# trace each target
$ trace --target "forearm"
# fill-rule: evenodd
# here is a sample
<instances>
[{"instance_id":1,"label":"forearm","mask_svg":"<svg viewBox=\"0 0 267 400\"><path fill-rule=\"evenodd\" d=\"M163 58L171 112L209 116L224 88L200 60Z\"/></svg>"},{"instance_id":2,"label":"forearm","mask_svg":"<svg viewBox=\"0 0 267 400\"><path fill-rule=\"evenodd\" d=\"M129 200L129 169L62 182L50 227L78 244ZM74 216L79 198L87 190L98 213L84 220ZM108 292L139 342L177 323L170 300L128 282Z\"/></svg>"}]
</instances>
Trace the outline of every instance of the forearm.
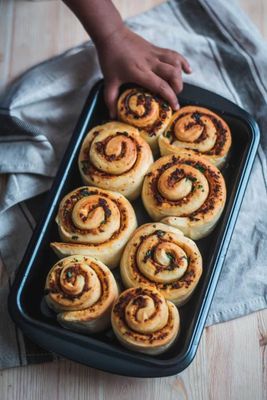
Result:
<instances>
[{"instance_id":1,"label":"forearm","mask_svg":"<svg viewBox=\"0 0 267 400\"><path fill-rule=\"evenodd\" d=\"M158 47L150 43L127 28L124 24L119 13L113 4L111 0L63 0L66 4L75 14L83 25L95 44L97 51L100 65L105 81L104 96L112 118L116 117L116 104L119 92L120 85L127 82L131 82L144 87L153 93L160 95L168 102L175 111L179 106L176 94L180 92L183 86L182 77L182 70L186 73L190 73L191 69L189 64L185 58L180 54L174 51Z\"/></svg>"},{"instance_id":2,"label":"forearm","mask_svg":"<svg viewBox=\"0 0 267 400\"><path fill-rule=\"evenodd\" d=\"M115 32L119 30L123 29L124 25L121 17L115 6L113 4L111 0L63 0L66 5L71 9L83 25L85 29L88 33L93 41L97 46L99 45L108 38Z\"/></svg>"}]
</instances>

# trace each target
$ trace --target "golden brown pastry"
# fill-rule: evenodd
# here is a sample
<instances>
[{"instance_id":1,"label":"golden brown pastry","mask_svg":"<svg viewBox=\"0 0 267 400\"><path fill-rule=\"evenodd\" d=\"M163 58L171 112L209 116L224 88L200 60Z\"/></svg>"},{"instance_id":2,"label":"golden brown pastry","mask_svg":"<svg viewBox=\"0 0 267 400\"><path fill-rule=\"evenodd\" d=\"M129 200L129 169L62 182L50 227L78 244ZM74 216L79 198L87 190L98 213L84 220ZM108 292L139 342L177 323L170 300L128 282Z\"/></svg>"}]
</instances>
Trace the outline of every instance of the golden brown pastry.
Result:
<instances>
[{"instance_id":1,"label":"golden brown pastry","mask_svg":"<svg viewBox=\"0 0 267 400\"><path fill-rule=\"evenodd\" d=\"M223 119L213 112L205 108L196 106L186 106L174 113L165 132L159 138L159 143L160 151L162 156L169 154L175 154L184 148L193 150L201 155L205 155L209 160L218 167L221 167L225 161L231 145L231 132L229 127Z\"/></svg>"},{"instance_id":2,"label":"golden brown pastry","mask_svg":"<svg viewBox=\"0 0 267 400\"><path fill-rule=\"evenodd\" d=\"M172 301L175 305L180 306L184 304L189 298L195 289L198 283L202 273L202 258L198 248L192 240L184 236L180 230L162 223L149 223L139 227L134 233L125 247L121 260L120 267L121 275L123 282L126 287L137 287L141 285L153 285L168 300Z\"/></svg>"},{"instance_id":3,"label":"golden brown pastry","mask_svg":"<svg viewBox=\"0 0 267 400\"><path fill-rule=\"evenodd\" d=\"M177 309L173 303L165 300L161 293L154 288L150 287L138 287L126 290L120 295L113 307L111 320L113 329L115 334L122 345L132 350L152 355L161 354L169 348L176 338L179 332L180 322L179 314Z\"/></svg>"},{"instance_id":4,"label":"golden brown pastry","mask_svg":"<svg viewBox=\"0 0 267 400\"><path fill-rule=\"evenodd\" d=\"M126 124L114 121L97 126L90 130L83 142L79 156L79 167L82 178L85 184L93 185L101 188L118 192L122 194L131 200L140 195L144 176L153 162L153 156L150 147L140 135L138 129Z\"/></svg>"},{"instance_id":5,"label":"golden brown pastry","mask_svg":"<svg viewBox=\"0 0 267 400\"><path fill-rule=\"evenodd\" d=\"M144 181L142 193L142 197L144 205L152 219L156 221L160 220L179 229L187 236L196 240L202 238L210 233L215 226L223 210L226 199L226 189L224 179L220 171L205 158L197 155L192 151L181 150L179 154L165 156L157 160L152 166Z\"/></svg>"},{"instance_id":6,"label":"golden brown pastry","mask_svg":"<svg viewBox=\"0 0 267 400\"><path fill-rule=\"evenodd\" d=\"M116 282L110 270L101 262L89 257L76 255L65 258L57 262L50 271L47 277L45 287L45 299L49 307L53 309L57 314L57 318L60 324L65 327L73 330L91 333L102 331L110 325L110 317L113 304L118 296L118 290Z\"/></svg>"},{"instance_id":7,"label":"golden brown pastry","mask_svg":"<svg viewBox=\"0 0 267 400\"><path fill-rule=\"evenodd\" d=\"M108 191L94 187L86 186L74 190L65 196L60 204L56 220L59 230L60 237L64 243L58 242L51 243L51 247L59 257L76 254L84 255L94 257L106 264L111 269L118 266L122 251L130 236L137 226L135 213L130 203L125 197L118 193Z\"/></svg>"},{"instance_id":8,"label":"golden brown pastry","mask_svg":"<svg viewBox=\"0 0 267 400\"><path fill-rule=\"evenodd\" d=\"M158 138L160 134L164 132L170 120L172 113L171 107L162 99L156 96L155 96L141 88L132 88L134 89L129 89L123 92L119 98L117 108L118 118L123 121L140 129L141 135L150 145L154 154L158 152Z\"/></svg>"}]
</instances>

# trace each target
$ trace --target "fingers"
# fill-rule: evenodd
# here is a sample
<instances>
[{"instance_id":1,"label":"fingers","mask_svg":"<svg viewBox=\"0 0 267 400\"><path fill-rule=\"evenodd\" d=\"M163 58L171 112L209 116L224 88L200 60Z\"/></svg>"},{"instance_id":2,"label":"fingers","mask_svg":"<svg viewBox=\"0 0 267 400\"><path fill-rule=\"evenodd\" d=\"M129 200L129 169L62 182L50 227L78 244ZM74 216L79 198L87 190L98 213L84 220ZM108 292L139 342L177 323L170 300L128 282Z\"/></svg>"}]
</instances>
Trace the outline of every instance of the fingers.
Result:
<instances>
[{"instance_id":1,"label":"fingers","mask_svg":"<svg viewBox=\"0 0 267 400\"><path fill-rule=\"evenodd\" d=\"M179 109L177 94L181 92L183 88L182 71L186 73L192 73L191 68L188 62L183 56L176 52L171 50L158 48L158 51L153 53L155 58L148 62L146 58L139 68L138 65L134 68L134 63L131 64L133 68L130 68L126 63L126 68L120 70L121 66L120 64L116 75L113 74L113 79L108 79L105 84L104 93L104 99L109 110L110 116L113 120L116 117L117 111L116 107L120 84L124 82L134 82L146 88L152 92L159 95L167 101L174 110ZM117 73L121 71L120 75Z\"/></svg>"},{"instance_id":2,"label":"fingers","mask_svg":"<svg viewBox=\"0 0 267 400\"><path fill-rule=\"evenodd\" d=\"M175 110L179 109L179 105L177 97L174 91L167 81L158 76L152 72L145 74L145 76L141 75L140 76L137 83L151 91L151 92L159 95L167 101L174 110Z\"/></svg>"},{"instance_id":3,"label":"fingers","mask_svg":"<svg viewBox=\"0 0 267 400\"><path fill-rule=\"evenodd\" d=\"M155 73L160 77L168 82L173 90L177 94L181 92L183 88L183 84L181 70L181 66L177 67L172 66L172 65L160 62L156 66L154 70Z\"/></svg>"},{"instance_id":4,"label":"fingers","mask_svg":"<svg viewBox=\"0 0 267 400\"><path fill-rule=\"evenodd\" d=\"M188 61L181 55L180 56L182 69L183 71L184 72L188 74L192 73L192 69Z\"/></svg>"},{"instance_id":5,"label":"fingers","mask_svg":"<svg viewBox=\"0 0 267 400\"><path fill-rule=\"evenodd\" d=\"M117 100L119 93L119 88L120 84L119 81L109 81L111 82L106 82L104 88L104 99L107 106L109 110L110 116L113 120L116 116L117 110L116 108Z\"/></svg>"},{"instance_id":6,"label":"fingers","mask_svg":"<svg viewBox=\"0 0 267 400\"><path fill-rule=\"evenodd\" d=\"M171 65L175 67L180 67L185 73L190 74L192 71L191 67L188 61L180 54L172 50L166 49L161 49L162 52L161 52L159 56L159 60L163 62Z\"/></svg>"}]
</instances>

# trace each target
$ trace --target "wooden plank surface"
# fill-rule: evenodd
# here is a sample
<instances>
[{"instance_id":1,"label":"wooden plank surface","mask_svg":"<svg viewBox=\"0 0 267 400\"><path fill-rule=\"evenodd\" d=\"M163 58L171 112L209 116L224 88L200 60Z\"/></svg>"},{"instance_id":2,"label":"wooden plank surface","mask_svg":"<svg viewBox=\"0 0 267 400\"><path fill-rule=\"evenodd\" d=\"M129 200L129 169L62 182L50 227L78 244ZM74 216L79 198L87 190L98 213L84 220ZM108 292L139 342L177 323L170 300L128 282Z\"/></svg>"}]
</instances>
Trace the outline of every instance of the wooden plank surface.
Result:
<instances>
[{"instance_id":1,"label":"wooden plank surface","mask_svg":"<svg viewBox=\"0 0 267 400\"><path fill-rule=\"evenodd\" d=\"M239 319L205 329L196 358L187 370L176 376L159 379L145 379L123 378L105 373L68 361L63 361L0 371L0 400L33 400L104 399L115 400L119 399L174 400L186 399L195 400L267 400L267 309ZM42 1L28 1L0 0L0 89L22 72L31 66L87 39L86 34L76 19L61 2L56 0ZM267 38L267 5L265 0L239 0L240 4L258 26L263 35ZM116 4L124 17L145 11L162 0L138 0L134 1L116 0Z\"/></svg>"},{"instance_id":2,"label":"wooden plank surface","mask_svg":"<svg viewBox=\"0 0 267 400\"><path fill-rule=\"evenodd\" d=\"M176 376L157 379L140 379L120 377L99 371L68 361L63 361L6 370L0 373L1 400L32 400L71 400L76 399L139 400L182 400L263 400L267 398L266 351L267 311L265 310L236 320L205 329L197 355L195 359L188 369Z\"/></svg>"}]
</instances>

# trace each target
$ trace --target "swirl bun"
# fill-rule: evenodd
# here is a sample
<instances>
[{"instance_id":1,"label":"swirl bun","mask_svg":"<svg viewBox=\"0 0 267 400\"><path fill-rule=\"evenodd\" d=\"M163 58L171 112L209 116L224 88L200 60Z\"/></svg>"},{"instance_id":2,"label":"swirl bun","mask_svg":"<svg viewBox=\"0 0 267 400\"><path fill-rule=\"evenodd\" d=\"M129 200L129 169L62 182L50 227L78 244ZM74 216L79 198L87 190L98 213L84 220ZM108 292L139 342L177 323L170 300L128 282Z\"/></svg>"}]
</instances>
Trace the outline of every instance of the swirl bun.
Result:
<instances>
[{"instance_id":1,"label":"swirl bun","mask_svg":"<svg viewBox=\"0 0 267 400\"><path fill-rule=\"evenodd\" d=\"M130 349L140 352L153 355L160 354L167 350L177 337L179 331L180 321L178 311L174 304L166 300L155 288L149 287L138 287L126 290L120 295L113 307L111 321L114 332L121 344Z\"/></svg>"},{"instance_id":2,"label":"swirl bun","mask_svg":"<svg viewBox=\"0 0 267 400\"><path fill-rule=\"evenodd\" d=\"M92 258L78 255L74 255L63 259L57 262L50 271L47 277L45 287L45 299L49 307L53 309L57 313L57 318L60 324L69 329L91 333L102 331L109 326L111 310L114 302L118 296L118 290L116 282L111 272L103 263Z\"/></svg>"},{"instance_id":3,"label":"swirl bun","mask_svg":"<svg viewBox=\"0 0 267 400\"><path fill-rule=\"evenodd\" d=\"M221 167L225 161L231 145L231 132L229 127L223 119L213 112L203 107L190 106L186 106L174 113L164 134L159 137L159 144L161 155L176 154L183 148L189 149L206 156L209 160L218 167Z\"/></svg>"},{"instance_id":4,"label":"swirl bun","mask_svg":"<svg viewBox=\"0 0 267 400\"><path fill-rule=\"evenodd\" d=\"M197 285L202 273L202 258L197 246L191 239L185 237L181 231L176 228L160 223L148 223L138 228L132 236L124 250L120 265L121 274L123 282L126 287L137 287L141 285L147 285L154 286L167 300L171 300L175 305L180 306L187 301L193 292Z\"/></svg>"},{"instance_id":5,"label":"swirl bun","mask_svg":"<svg viewBox=\"0 0 267 400\"><path fill-rule=\"evenodd\" d=\"M120 122L110 122L97 126L90 130L85 139L80 150L79 161L79 167L82 178L85 184L91 184L101 188L118 192L124 195L131 200L140 195L143 179L145 174L153 162L153 158L151 150L149 146L141 136L136 128Z\"/></svg>"},{"instance_id":6,"label":"swirl bun","mask_svg":"<svg viewBox=\"0 0 267 400\"><path fill-rule=\"evenodd\" d=\"M130 236L137 226L136 216L130 203L125 197L118 193L103 190L95 187L86 186L74 190L65 196L60 204L58 213L56 219L58 225L60 237L66 243L52 242L51 246L58 256L63 257L68 255L79 254L94 257L100 260L111 268L115 268L119 263L120 257L124 247Z\"/></svg>"},{"instance_id":7,"label":"swirl bun","mask_svg":"<svg viewBox=\"0 0 267 400\"><path fill-rule=\"evenodd\" d=\"M117 107L118 117L121 120L140 129L140 132L143 138L148 142L154 154L158 151L158 138L160 134L164 132L170 120L172 113L171 107L165 102L162 99L152 95L141 88L132 88L134 89L129 89L123 92L119 98Z\"/></svg>"},{"instance_id":8,"label":"swirl bun","mask_svg":"<svg viewBox=\"0 0 267 400\"><path fill-rule=\"evenodd\" d=\"M196 240L208 235L212 231L222 212L226 201L226 189L224 179L219 170L204 157L198 156L194 153L186 150L181 150L176 156L170 155L158 159L152 166L144 181L142 195L144 205L153 220L158 221L164 218L163 222L176 227L182 231L187 236Z\"/></svg>"}]
</instances>

